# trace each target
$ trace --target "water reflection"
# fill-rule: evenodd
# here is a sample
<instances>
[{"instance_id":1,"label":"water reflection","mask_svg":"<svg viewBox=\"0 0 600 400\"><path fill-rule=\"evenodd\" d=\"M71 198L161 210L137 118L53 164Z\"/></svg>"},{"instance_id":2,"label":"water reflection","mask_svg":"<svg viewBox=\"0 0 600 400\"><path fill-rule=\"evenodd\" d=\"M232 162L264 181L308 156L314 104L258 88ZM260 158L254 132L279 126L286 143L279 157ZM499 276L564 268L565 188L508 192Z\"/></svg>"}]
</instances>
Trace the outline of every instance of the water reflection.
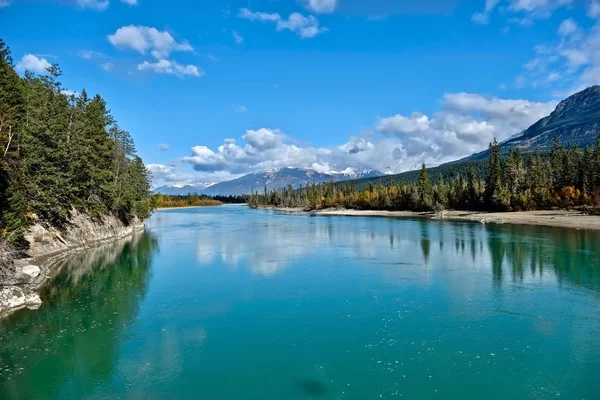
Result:
<instances>
[{"instance_id":1,"label":"water reflection","mask_svg":"<svg viewBox=\"0 0 600 400\"><path fill-rule=\"evenodd\" d=\"M333 398L358 399L387 397L424 398L555 398L595 398L600 349L597 339L599 289L600 233L535 227L378 218L312 217L230 207L161 211L147 224L160 240L161 253L156 255L157 241L149 234L86 253L65 264L41 311L19 313L0 328L0 398L133 398L280 399Z\"/></svg>"},{"instance_id":2,"label":"water reflection","mask_svg":"<svg viewBox=\"0 0 600 400\"><path fill-rule=\"evenodd\" d=\"M593 267L600 262L600 231L578 231L532 226L476 224L418 220L413 221L376 218L356 218L289 216L266 215L262 218L246 218L235 221L235 229L224 221L222 226L223 232L215 232L213 228L198 230L196 247L197 263L208 266L218 260L233 268L246 264L253 273L264 276L274 276L303 258L334 250L339 262L361 260L362 264L380 266L404 264L423 267L421 276L427 280L432 271L425 267L449 269L448 261L466 268L489 269L495 287L499 290L506 281L525 282L544 277L559 283L568 282L600 290L600 270ZM451 247L443 246L447 237L453 242ZM420 248L420 258L415 251ZM396 272L387 270L392 275Z\"/></svg>"},{"instance_id":3,"label":"water reflection","mask_svg":"<svg viewBox=\"0 0 600 400\"><path fill-rule=\"evenodd\" d=\"M0 325L0 399L23 398L50 399L57 398L80 398L102 382L109 380L113 373L121 339L136 317L148 286L152 258L157 249L156 239L150 234L144 233L78 255L66 261L51 287L44 294L45 304L35 312L19 312ZM77 385L69 384L75 376L79 380ZM8 328L12 326L20 326L18 330Z\"/></svg>"},{"instance_id":4,"label":"water reflection","mask_svg":"<svg viewBox=\"0 0 600 400\"><path fill-rule=\"evenodd\" d=\"M509 274L510 279L515 282L521 282L536 278L541 278L548 276L555 277L559 284L568 283L577 284L596 291L600 291L600 270L596 267L600 262L600 232L594 231L578 231L562 229L506 225L508 226L486 226L486 232L488 239L488 247L492 262L495 281L502 282L505 274Z\"/></svg>"}]
</instances>

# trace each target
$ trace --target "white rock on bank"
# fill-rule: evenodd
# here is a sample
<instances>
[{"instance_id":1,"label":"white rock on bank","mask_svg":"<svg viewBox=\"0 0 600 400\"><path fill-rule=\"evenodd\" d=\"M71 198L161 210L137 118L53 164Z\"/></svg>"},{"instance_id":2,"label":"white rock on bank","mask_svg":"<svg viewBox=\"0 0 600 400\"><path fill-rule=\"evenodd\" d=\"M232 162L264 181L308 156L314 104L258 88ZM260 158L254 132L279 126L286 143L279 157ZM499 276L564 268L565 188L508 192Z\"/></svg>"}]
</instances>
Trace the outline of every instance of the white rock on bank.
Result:
<instances>
[{"instance_id":1,"label":"white rock on bank","mask_svg":"<svg viewBox=\"0 0 600 400\"><path fill-rule=\"evenodd\" d=\"M33 279L37 277L40 273L41 271L39 267L35 265L27 265L22 268L22 273L26 275L27 275Z\"/></svg>"},{"instance_id":2,"label":"white rock on bank","mask_svg":"<svg viewBox=\"0 0 600 400\"><path fill-rule=\"evenodd\" d=\"M34 283L41 273L40 267L33 265L26 265L22 267L17 267L16 276L17 279L16 282L24 284L30 284Z\"/></svg>"},{"instance_id":3,"label":"white rock on bank","mask_svg":"<svg viewBox=\"0 0 600 400\"><path fill-rule=\"evenodd\" d=\"M35 309L39 308L42 303L42 301L38 294L34 293L30 293L32 294L26 295L25 304L29 309Z\"/></svg>"},{"instance_id":4,"label":"white rock on bank","mask_svg":"<svg viewBox=\"0 0 600 400\"><path fill-rule=\"evenodd\" d=\"M39 296L35 292L15 286L8 286L0 289L0 314L10 310L22 308L26 306L30 308L36 308L40 306L42 302Z\"/></svg>"}]
</instances>

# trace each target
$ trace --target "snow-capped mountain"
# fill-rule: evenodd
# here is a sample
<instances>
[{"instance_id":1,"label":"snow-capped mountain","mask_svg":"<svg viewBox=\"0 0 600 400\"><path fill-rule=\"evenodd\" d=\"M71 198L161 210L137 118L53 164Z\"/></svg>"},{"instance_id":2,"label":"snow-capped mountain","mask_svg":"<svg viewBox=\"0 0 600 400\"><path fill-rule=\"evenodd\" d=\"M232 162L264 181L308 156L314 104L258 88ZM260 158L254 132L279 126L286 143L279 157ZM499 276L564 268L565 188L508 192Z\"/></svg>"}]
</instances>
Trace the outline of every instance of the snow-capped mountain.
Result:
<instances>
[{"instance_id":1,"label":"snow-capped mountain","mask_svg":"<svg viewBox=\"0 0 600 400\"><path fill-rule=\"evenodd\" d=\"M368 169L348 168L341 171L320 172L310 169L286 167L287 168L276 169L252 173L233 180L219 183L203 188L197 188L190 185L179 188L174 188L171 186L163 186L155 189L154 192L166 194L177 194L198 193L210 195L242 195L254 192L262 192L266 186L268 190L274 190L286 187L290 185L295 189L314 183L330 182L334 182L364 178L382 176L383 174L377 171Z\"/></svg>"},{"instance_id":2,"label":"snow-capped mountain","mask_svg":"<svg viewBox=\"0 0 600 400\"><path fill-rule=\"evenodd\" d=\"M200 183L202 184L178 185L164 185L153 189L153 193L159 193L169 195L186 195L190 193L203 193L203 191L213 185L215 183Z\"/></svg>"},{"instance_id":3,"label":"snow-capped mountain","mask_svg":"<svg viewBox=\"0 0 600 400\"><path fill-rule=\"evenodd\" d=\"M380 172L375 170L362 168L355 168L349 167L344 170L339 172L331 171L330 170L329 174L340 177L339 181L340 180L349 180L366 178L382 176L383 174Z\"/></svg>"}]
</instances>

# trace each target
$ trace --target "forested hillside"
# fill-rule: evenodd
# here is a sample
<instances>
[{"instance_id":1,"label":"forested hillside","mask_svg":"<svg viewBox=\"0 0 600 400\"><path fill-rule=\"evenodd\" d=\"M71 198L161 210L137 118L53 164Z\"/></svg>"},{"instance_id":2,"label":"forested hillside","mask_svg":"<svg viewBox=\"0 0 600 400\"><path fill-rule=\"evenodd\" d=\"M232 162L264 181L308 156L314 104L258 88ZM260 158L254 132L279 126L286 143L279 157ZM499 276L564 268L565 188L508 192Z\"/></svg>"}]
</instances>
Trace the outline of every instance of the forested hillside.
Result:
<instances>
[{"instance_id":1,"label":"forested hillside","mask_svg":"<svg viewBox=\"0 0 600 400\"><path fill-rule=\"evenodd\" d=\"M502 159L500 145L494 141L489 148L489 157L483 169L481 163L457 165L452 174L436 174L432 177L424 163L415 183L409 179L403 182L382 179L376 184L360 185L355 182L311 185L303 190L288 189L261 194L255 193L250 197L250 204L254 206L267 205L315 209L331 207L370 209L425 211L440 209L486 210L510 211L580 207L600 209L600 137L595 146L589 146L582 150L576 147L563 147L555 136L549 157L543 157L539 150L533 155L525 158L518 148L511 148L506 158Z\"/></svg>"},{"instance_id":2,"label":"forested hillside","mask_svg":"<svg viewBox=\"0 0 600 400\"><path fill-rule=\"evenodd\" d=\"M150 190L150 176L136 150L129 133L120 128L111 115L106 103L100 95L90 96L84 89L78 94L70 94L63 89L59 80L61 75L58 65L51 65L47 74L40 76L27 72L21 78L15 71L10 50L0 38L0 237L14 246L24 245L22 236L32 223L41 222L56 226L67 226L72 208L95 218L111 213L127 224L135 217L146 218L154 206Z\"/></svg>"}]
</instances>

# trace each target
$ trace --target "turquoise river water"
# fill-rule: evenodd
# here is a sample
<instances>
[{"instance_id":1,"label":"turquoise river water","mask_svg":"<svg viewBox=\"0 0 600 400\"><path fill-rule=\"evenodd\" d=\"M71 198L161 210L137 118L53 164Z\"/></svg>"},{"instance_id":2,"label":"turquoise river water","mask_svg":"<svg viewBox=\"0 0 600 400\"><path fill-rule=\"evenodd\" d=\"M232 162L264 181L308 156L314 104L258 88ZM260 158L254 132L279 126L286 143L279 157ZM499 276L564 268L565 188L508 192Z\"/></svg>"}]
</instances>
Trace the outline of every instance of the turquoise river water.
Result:
<instances>
[{"instance_id":1,"label":"turquoise river water","mask_svg":"<svg viewBox=\"0 0 600 400\"><path fill-rule=\"evenodd\" d=\"M326 217L248 209L244 205L157 211L148 222L145 233L84 253L64 262L59 274L43 293L44 304L37 310L22 310L0 322L0 399L204 399L208 400L279 399L600 399L600 233L539 227L363 217Z\"/></svg>"}]
</instances>

